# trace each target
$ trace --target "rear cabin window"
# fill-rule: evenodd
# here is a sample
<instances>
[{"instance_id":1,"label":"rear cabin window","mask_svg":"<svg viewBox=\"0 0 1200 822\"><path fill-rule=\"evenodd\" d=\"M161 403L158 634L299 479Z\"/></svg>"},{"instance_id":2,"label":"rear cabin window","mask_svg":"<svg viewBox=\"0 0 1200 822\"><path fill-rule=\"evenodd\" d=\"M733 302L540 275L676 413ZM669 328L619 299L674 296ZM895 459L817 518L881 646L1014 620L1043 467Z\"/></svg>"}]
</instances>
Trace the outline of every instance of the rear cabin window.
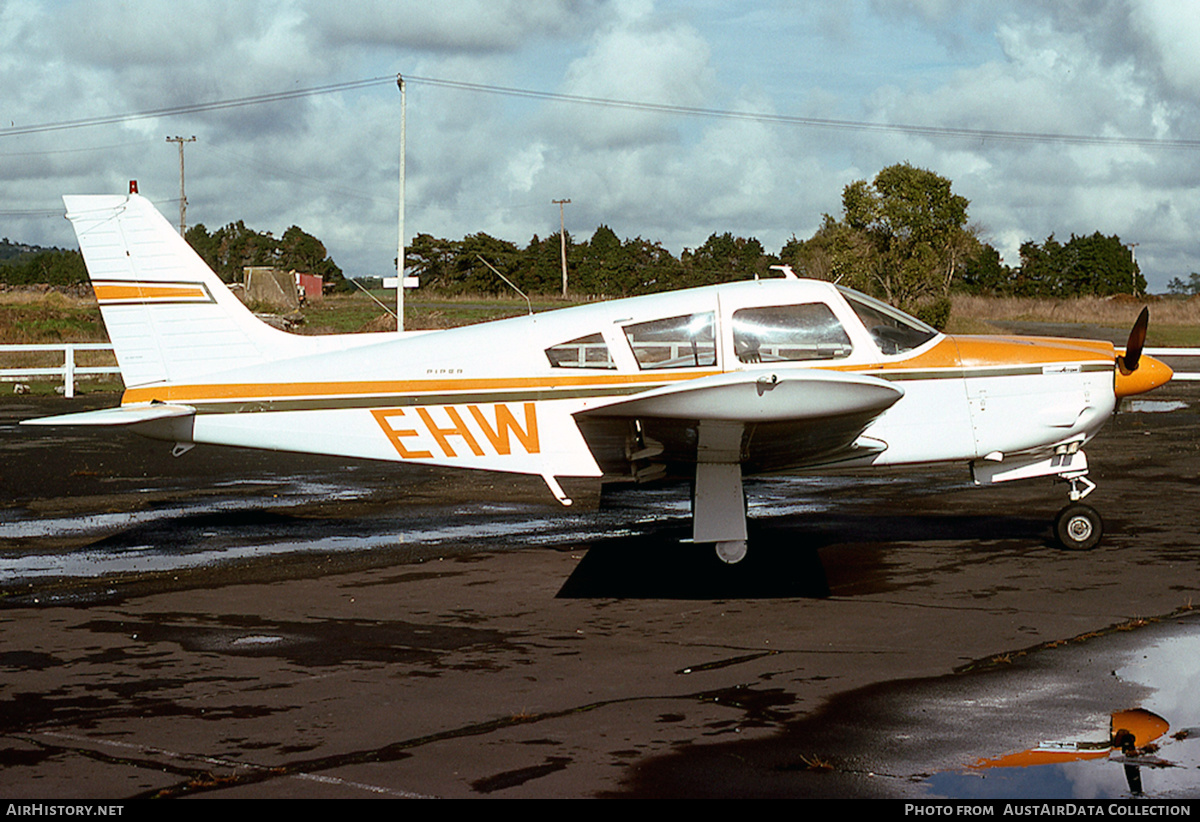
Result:
<instances>
[{"instance_id":1,"label":"rear cabin window","mask_svg":"<svg viewBox=\"0 0 1200 822\"><path fill-rule=\"evenodd\" d=\"M561 368L581 368L612 369L616 367L601 333L595 333L555 345L544 351L552 367Z\"/></svg>"},{"instance_id":2,"label":"rear cabin window","mask_svg":"<svg viewBox=\"0 0 1200 822\"><path fill-rule=\"evenodd\" d=\"M834 359L849 356L852 350L850 339L829 306L823 303L747 308L735 311L732 320L733 339L735 352L740 362L749 363Z\"/></svg>"},{"instance_id":3,"label":"rear cabin window","mask_svg":"<svg viewBox=\"0 0 1200 822\"><path fill-rule=\"evenodd\" d=\"M716 366L715 321L713 312L704 312L624 326L624 331L641 369L659 369Z\"/></svg>"}]
</instances>

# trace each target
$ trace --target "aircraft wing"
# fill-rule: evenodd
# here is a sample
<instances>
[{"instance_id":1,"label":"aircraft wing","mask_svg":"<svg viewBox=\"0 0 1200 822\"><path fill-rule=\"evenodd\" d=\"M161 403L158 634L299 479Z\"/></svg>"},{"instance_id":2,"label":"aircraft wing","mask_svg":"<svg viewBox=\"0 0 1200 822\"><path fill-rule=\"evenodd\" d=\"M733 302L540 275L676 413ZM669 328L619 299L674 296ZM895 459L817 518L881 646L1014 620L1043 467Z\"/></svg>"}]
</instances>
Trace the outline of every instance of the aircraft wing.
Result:
<instances>
[{"instance_id":1,"label":"aircraft wing","mask_svg":"<svg viewBox=\"0 0 1200 822\"><path fill-rule=\"evenodd\" d=\"M747 474L845 460L884 450L887 444L861 437L868 424L903 397L903 390L891 383L871 376L820 370L775 371L763 369L719 374L663 387L576 413L575 418L598 463L609 474L630 474L646 478L667 472L672 466L707 462L740 463Z\"/></svg>"}]
</instances>

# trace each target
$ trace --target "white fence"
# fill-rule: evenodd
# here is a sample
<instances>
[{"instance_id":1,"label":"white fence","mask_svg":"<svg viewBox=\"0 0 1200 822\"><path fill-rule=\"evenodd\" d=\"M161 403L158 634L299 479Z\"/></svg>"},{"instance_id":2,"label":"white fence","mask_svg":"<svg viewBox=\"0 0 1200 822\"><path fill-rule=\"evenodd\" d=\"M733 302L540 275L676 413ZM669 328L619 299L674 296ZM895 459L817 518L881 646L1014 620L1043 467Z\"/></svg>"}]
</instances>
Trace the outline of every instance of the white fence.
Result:
<instances>
[{"instance_id":1,"label":"white fence","mask_svg":"<svg viewBox=\"0 0 1200 822\"><path fill-rule=\"evenodd\" d=\"M60 352L63 356L63 364L59 366L0 368L0 381L10 382L16 380L48 376L59 377L63 380L65 397L74 397L76 377L85 375L120 374L120 369L116 365L108 366L77 366L75 352L84 351L113 351L112 345L99 343L69 343L57 345L43 344L19 345L0 345L0 355L16 353L21 354L43 352Z\"/></svg>"},{"instance_id":2,"label":"white fence","mask_svg":"<svg viewBox=\"0 0 1200 822\"><path fill-rule=\"evenodd\" d=\"M49 376L59 377L63 380L65 397L74 397L76 377L82 376L107 374L120 375L120 369L116 366L77 366L74 355L79 351L112 351L112 344L90 343L69 343L57 345L0 345L0 355L15 353L48 352L61 352L63 356L62 366L0 368L0 382L12 382L16 380ZM1175 359L1200 357L1200 348L1146 348L1145 353L1155 357ZM1200 372L1188 372L1176 370L1173 379L1183 381L1200 381Z\"/></svg>"}]
</instances>

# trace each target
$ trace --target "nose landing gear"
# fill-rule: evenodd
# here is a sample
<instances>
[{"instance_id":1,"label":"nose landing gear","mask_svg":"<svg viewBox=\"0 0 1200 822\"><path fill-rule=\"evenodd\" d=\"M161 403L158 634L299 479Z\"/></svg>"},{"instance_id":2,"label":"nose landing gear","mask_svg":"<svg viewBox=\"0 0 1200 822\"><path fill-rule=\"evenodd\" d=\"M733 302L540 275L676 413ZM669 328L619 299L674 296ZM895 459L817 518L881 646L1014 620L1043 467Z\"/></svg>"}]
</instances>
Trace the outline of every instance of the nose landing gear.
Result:
<instances>
[{"instance_id":1,"label":"nose landing gear","mask_svg":"<svg viewBox=\"0 0 1200 822\"><path fill-rule=\"evenodd\" d=\"M1070 550L1087 550L1096 546L1102 537L1103 527L1100 515L1093 507L1079 502L1097 486L1086 478L1086 472L1060 475L1070 484L1070 495L1071 503L1058 512L1055 519L1055 533L1057 540L1061 546Z\"/></svg>"}]
</instances>

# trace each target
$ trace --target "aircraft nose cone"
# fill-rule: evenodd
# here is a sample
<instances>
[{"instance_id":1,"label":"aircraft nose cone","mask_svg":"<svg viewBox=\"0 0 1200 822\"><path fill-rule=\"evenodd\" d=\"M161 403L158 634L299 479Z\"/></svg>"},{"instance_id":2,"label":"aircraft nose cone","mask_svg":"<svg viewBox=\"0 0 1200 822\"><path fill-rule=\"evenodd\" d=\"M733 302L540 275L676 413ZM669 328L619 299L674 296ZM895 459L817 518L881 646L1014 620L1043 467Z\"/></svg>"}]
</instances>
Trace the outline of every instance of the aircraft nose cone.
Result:
<instances>
[{"instance_id":1,"label":"aircraft nose cone","mask_svg":"<svg viewBox=\"0 0 1200 822\"><path fill-rule=\"evenodd\" d=\"M1160 361L1152 357L1144 355L1139 360L1137 368L1132 371L1127 371L1118 363L1115 375L1115 393L1118 398L1144 393L1154 389L1168 382L1173 376L1172 369Z\"/></svg>"}]
</instances>

